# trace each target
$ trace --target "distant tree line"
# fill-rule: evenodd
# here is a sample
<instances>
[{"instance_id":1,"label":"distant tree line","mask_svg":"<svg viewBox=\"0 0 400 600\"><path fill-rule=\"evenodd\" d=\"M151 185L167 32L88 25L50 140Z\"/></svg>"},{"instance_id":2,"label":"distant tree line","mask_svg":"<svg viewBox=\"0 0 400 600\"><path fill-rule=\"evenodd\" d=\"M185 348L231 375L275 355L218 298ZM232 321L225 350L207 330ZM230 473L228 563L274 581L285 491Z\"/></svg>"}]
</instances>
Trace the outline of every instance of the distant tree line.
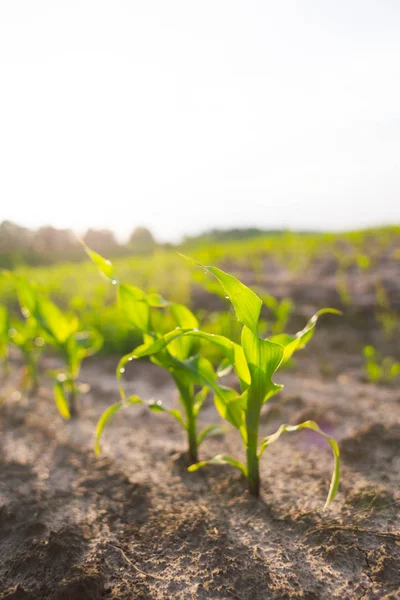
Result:
<instances>
[{"instance_id":1,"label":"distant tree line","mask_svg":"<svg viewBox=\"0 0 400 600\"><path fill-rule=\"evenodd\" d=\"M6 220L0 223L0 268L12 269L24 265L32 266L49 265L61 262L77 262L85 259L81 244L75 234L69 229L60 229L50 226L43 226L36 230L32 230ZM168 248L176 248L172 243L158 244L149 229L145 227L135 227L126 243L119 243L113 232L106 229L98 230L89 228L82 239L89 247L108 258L114 258L133 254L144 255L151 254L157 247ZM284 230L264 230L257 228L235 228L226 230L218 229L212 229L195 236L185 236L179 247L191 247L201 244L214 243L254 238L255 237L282 234Z\"/></svg>"},{"instance_id":2,"label":"distant tree line","mask_svg":"<svg viewBox=\"0 0 400 600\"><path fill-rule=\"evenodd\" d=\"M201 243L210 243L223 242L263 237L283 234L286 230L268 230L252 227L247 228L215 229L209 230L195 236L185 236L182 243L185 246L197 245Z\"/></svg>"},{"instance_id":3,"label":"distant tree line","mask_svg":"<svg viewBox=\"0 0 400 600\"><path fill-rule=\"evenodd\" d=\"M8 221L3 221L0 225L0 268L12 269L24 265L34 266L54 264L59 262L80 261L85 258L82 247L74 233L69 229L60 229L50 226L41 227L35 231ZM150 254L157 245L151 232L146 227L137 227L132 232L126 244L119 243L112 231L89 229L82 238L84 242L93 249L103 255L110 258L131 254Z\"/></svg>"}]
</instances>

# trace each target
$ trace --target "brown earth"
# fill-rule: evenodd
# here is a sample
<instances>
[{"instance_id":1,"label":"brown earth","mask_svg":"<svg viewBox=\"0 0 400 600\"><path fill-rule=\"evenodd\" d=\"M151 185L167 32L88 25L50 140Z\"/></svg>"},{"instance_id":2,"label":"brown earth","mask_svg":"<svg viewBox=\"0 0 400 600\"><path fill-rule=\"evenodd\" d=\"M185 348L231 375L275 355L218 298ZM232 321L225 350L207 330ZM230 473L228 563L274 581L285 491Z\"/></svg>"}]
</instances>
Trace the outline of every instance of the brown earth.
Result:
<instances>
[{"instance_id":1,"label":"brown earth","mask_svg":"<svg viewBox=\"0 0 400 600\"><path fill-rule=\"evenodd\" d=\"M229 467L209 467L192 475L186 470L184 437L177 423L164 414L151 414L143 407L134 406L117 414L104 432L101 457L95 457L93 450L94 425L102 411L119 397L114 375L117 359L93 359L83 368L82 379L91 385L91 390L83 399L80 419L63 424L52 401L50 388L45 383L33 401L8 398L0 408L0 600L94 600L101 599L258 600L294 598L310 599L400 598L400 395L398 386L374 385L363 380L360 352L366 333L357 326L349 330L347 320L335 325L330 321L319 329L308 349L298 355L295 367L278 374L275 379L286 388L266 406L262 416L262 435L273 431L283 422L296 423L311 418L339 440L342 460L342 479L337 499L323 512L332 466L330 450L312 431L285 435L267 450L262 459L262 500L251 499L239 474ZM159 398L171 405L175 402L174 391L167 374L147 362L137 362L127 372L127 390L148 399ZM242 458L239 436L229 428L224 435L207 439L201 450L204 458L224 451ZM220 420L210 401L201 413L201 425Z\"/></svg>"}]
</instances>

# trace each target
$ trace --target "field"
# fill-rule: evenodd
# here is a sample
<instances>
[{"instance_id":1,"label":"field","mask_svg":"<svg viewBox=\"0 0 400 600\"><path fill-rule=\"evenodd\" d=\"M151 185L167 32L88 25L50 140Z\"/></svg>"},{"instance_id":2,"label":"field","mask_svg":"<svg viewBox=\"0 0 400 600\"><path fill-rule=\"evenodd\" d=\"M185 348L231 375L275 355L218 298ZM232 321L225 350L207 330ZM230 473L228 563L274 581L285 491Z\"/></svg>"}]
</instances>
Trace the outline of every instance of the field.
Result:
<instances>
[{"instance_id":1,"label":"field","mask_svg":"<svg viewBox=\"0 0 400 600\"><path fill-rule=\"evenodd\" d=\"M45 374L60 367L60 357L46 346L39 363L40 387L34 394L18 393L24 366L21 354L10 345L10 373L4 368L0 414L0 600L254 599L400 598L400 397L396 364L400 359L400 227L338 235L288 234L182 248L182 252L207 265L215 265L233 274L265 301L261 315L263 334L300 331L311 315L324 306L342 310L342 316L324 314L318 322L313 339L273 379L285 387L261 408L260 437L270 435L282 423L295 424L312 419L339 443L342 471L337 497L324 509L332 468L332 454L326 441L311 430L288 433L266 450L261 460L261 497L256 499L247 490L245 478L230 465L211 465L190 474L187 469L186 440L179 423L166 413L154 414L139 403L118 412L103 431L100 456L94 454L94 431L100 415L120 398L115 373L119 359L141 342L141 334L130 326L115 303L116 290L89 261L78 264L19 270L65 312L75 311L83 327L94 327L105 337L101 352L83 361L80 379L91 387L82 397L79 417L63 421L53 400L53 383ZM240 341L240 326L218 283L171 250L158 250L151 256L119 259L114 266L120 280L190 307L199 318L200 329ZM162 401L168 409L177 407L177 393L169 373L146 359L128 362L124 375L126 393ZM238 431L223 422L209 394L199 414L200 427L219 422L224 428L205 440L200 449L201 459L222 453L245 458ZM12 280L6 273L1 279L0 299L11 315L18 315L18 305ZM218 351L203 344L204 354L215 366L222 358ZM224 376L224 385L235 386L232 372Z\"/></svg>"}]
</instances>

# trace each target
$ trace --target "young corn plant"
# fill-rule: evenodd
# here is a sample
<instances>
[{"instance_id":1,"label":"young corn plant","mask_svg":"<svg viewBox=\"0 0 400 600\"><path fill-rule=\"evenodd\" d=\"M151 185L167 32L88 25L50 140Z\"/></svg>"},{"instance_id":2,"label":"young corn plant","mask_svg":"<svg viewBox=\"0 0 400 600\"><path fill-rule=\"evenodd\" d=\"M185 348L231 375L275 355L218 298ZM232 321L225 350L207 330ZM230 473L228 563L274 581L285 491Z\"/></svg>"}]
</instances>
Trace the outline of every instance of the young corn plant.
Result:
<instances>
[{"instance_id":1,"label":"young corn plant","mask_svg":"<svg viewBox=\"0 0 400 600\"><path fill-rule=\"evenodd\" d=\"M392 357L388 356L382 358L382 357L373 346L368 345L363 348L364 364L364 371L369 382L376 383L382 383L389 384L393 383L400 374L400 362L395 361Z\"/></svg>"},{"instance_id":2,"label":"young corn plant","mask_svg":"<svg viewBox=\"0 0 400 600\"><path fill-rule=\"evenodd\" d=\"M24 367L20 385L20 388L28 390L29 395L32 396L36 394L39 388L38 362L44 345L44 341L37 325L31 318L24 321L11 319L8 334L10 343L17 347L23 357L25 366Z\"/></svg>"},{"instance_id":3,"label":"young corn plant","mask_svg":"<svg viewBox=\"0 0 400 600\"><path fill-rule=\"evenodd\" d=\"M100 453L100 439L106 425L116 412L131 405L141 403L153 412L165 412L177 421L186 433L187 439L189 460L191 464L198 462L198 449L202 442L219 428L214 424L198 432L197 417L209 390L208 379L216 380L217 376L209 360L198 355L195 337L206 339L211 335L198 331L198 320L185 305L168 302L158 294L153 293L147 294L137 287L120 283L110 262L86 247L87 252L102 274L117 286L117 299L119 307L128 323L142 335L143 343L120 360L117 370L121 400L108 408L99 419L96 431L95 452ZM155 364L167 370L175 383L180 399L181 409L167 409L160 400L143 400L135 395L127 397L123 384L123 375L127 363L142 357L148 357ZM191 332L191 337L180 336L181 332ZM176 326L171 333L166 333L171 326ZM202 377L201 373L208 375Z\"/></svg>"},{"instance_id":4,"label":"young corn plant","mask_svg":"<svg viewBox=\"0 0 400 600\"><path fill-rule=\"evenodd\" d=\"M231 389L224 388L215 381L209 381L209 386L213 390L217 409L222 417L234 426L240 433L246 452L246 463L244 464L232 456L218 455L212 459L194 464L188 470L194 471L208 464L229 464L235 467L247 478L249 491L257 497L260 492L260 484L259 461L265 450L284 433L297 431L306 428L316 431L326 439L332 450L334 458L334 469L327 498L326 505L335 497L339 485L340 471L339 449L335 440L323 432L314 421L306 421L297 425L282 424L275 433L259 440L260 413L263 405L283 387L274 383L272 378L276 372L292 355L295 351L305 346L313 335L318 317L325 313L341 313L334 309L322 309L311 318L303 330L294 335L279 334L263 340L259 335L259 323L262 301L257 295L234 277L214 267L203 267L218 280L233 305L237 318L243 324L241 345L232 344L226 354L240 380L241 392L237 393ZM225 338L218 343L224 344L227 350L230 341ZM193 332L182 332L182 335L193 335ZM169 338L173 336L171 331Z\"/></svg>"},{"instance_id":5,"label":"young corn plant","mask_svg":"<svg viewBox=\"0 0 400 600\"><path fill-rule=\"evenodd\" d=\"M85 358L94 354L101 348L103 341L101 335L93 329L87 330L82 330L78 317L73 314L65 314L50 300L42 295L26 280L20 278L18 282L18 294L22 312L28 321L32 321L39 328L43 341L54 347L65 364L62 368L46 373L55 380L54 393L55 402L62 417L66 419L77 416L78 412L78 395L82 388L78 379L82 362Z\"/></svg>"},{"instance_id":6,"label":"young corn plant","mask_svg":"<svg viewBox=\"0 0 400 600\"><path fill-rule=\"evenodd\" d=\"M280 300L277 298L268 294L264 294L260 297L269 310L272 318L267 321L266 326L273 336L284 331L294 310L294 305L291 299L287 298L283 298Z\"/></svg>"},{"instance_id":7,"label":"young corn plant","mask_svg":"<svg viewBox=\"0 0 400 600\"><path fill-rule=\"evenodd\" d=\"M399 321L397 312L392 308L388 294L382 281L378 279L375 284L376 290L376 319L381 326L386 339L393 339L395 335L399 330Z\"/></svg>"}]
</instances>

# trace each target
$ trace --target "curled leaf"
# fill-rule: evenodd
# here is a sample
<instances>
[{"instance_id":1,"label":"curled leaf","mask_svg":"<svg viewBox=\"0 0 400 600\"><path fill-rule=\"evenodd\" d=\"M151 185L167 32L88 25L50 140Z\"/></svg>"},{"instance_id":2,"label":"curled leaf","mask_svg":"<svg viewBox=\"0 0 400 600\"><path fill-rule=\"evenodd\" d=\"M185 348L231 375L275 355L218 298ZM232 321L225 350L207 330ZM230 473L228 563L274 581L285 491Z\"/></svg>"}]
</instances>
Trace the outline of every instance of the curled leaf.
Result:
<instances>
[{"instance_id":1,"label":"curled leaf","mask_svg":"<svg viewBox=\"0 0 400 600\"><path fill-rule=\"evenodd\" d=\"M291 357L295 351L304 348L313 336L315 327L319 317L324 314L331 314L342 315L341 311L333 308L325 308L317 311L310 319L304 328L293 336L285 333L279 334L268 338L268 341L282 345L284 349L282 363L286 363Z\"/></svg>"},{"instance_id":2,"label":"curled leaf","mask_svg":"<svg viewBox=\"0 0 400 600\"><path fill-rule=\"evenodd\" d=\"M217 455L211 459L205 461L201 461L192 465L188 467L188 472L194 472L203 467L207 465L211 465L215 464L217 465L228 464L234 467L240 471L247 478L247 471L245 465L239 461L232 457L228 455L221 455Z\"/></svg>"},{"instance_id":3,"label":"curled leaf","mask_svg":"<svg viewBox=\"0 0 400 600\"><path fill-rule=\"evenodd\" d=\"M297 425L290 425L284 424L280 426L276 432L266 437L261 443L259 452L259 456L261 456L265 449L272 443L278 440L281 435L286 432L294 432L306 428L314 430L325 438L329 444L332 450L334 458L334 467L327 499L324 508L326 508L336 495L339 486L340 478L340 463L339 448L336 440L322 431L314 421L306 421Z\"/></svg>"},{"instance_id":4,"label":"curled leaf","mask_svg":"<svg viewBox=\"0 0 400 600\"><path fill-rule=\"evenodd\" d=\"M208 437L214 435L225 432L224 431L224 429L220 426L211 424L203 429L198 435L197 438L197 443L199 447L203 441Z\"/></svg>"},{"instance_id":5,"label":"curled leaf","mask_svg":"<svg viewBox=\"0 0 400 600\"><path fill-rule=\"evenodd\" d=\"M187 425L184 421L182 413L177 409L169 409L165 408L160 400L156 401L150 401L146 403L146 404L150 411L155 412L162 412L168 414L178 421L180 425L181 425L183 429L187 429Z\"/></svg>"},{"instance_id":6,"label":"curled leaf","mask_svg":"<svg viewBox=\"0 0 400 600\"><path fill-rule=\"evenodd\" d=\"M100 443L100 439L104 429L106 425L115 414L122 408L126 407L130 404L143 403L143 401L137 396L130 396L125 402L121 401L113 404L106 409L102 414L99 419L96 427L95 440L95 452L98 456L101 452Z\"/></svg>"}]
</instances>

